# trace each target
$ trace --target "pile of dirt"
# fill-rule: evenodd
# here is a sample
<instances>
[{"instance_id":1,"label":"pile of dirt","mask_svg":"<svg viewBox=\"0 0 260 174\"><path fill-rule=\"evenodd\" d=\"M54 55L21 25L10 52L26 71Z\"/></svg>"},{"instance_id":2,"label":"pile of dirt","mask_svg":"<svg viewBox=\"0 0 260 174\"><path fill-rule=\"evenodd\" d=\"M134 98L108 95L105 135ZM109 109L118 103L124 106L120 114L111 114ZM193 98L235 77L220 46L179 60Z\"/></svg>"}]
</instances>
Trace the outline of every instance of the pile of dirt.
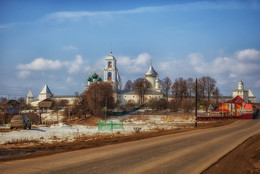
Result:
<instances>
[{"instance_id":1,"label":"pile of dirt","mask_svg":"<svg viewBox=\"0 0 260 174\"><path fill-rule=\"evenodd\" d=\"M225 173L234 174L257 173L260 173L260 133L251 137L232 151L219 160L219 161L202 173L204 174L221 174Z\"/></svg>"}]
</instances>

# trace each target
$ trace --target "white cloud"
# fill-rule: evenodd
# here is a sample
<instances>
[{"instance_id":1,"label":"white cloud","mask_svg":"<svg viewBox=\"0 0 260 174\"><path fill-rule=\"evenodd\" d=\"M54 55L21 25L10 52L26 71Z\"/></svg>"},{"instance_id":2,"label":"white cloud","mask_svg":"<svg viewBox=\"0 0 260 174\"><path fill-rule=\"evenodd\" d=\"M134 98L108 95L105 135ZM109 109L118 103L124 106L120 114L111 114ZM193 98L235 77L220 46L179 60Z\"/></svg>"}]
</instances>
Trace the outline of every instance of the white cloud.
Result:
<instances>
[{"instance_id":1,"label":"white cloud","mask_svg":"<svg viewBox=\"0 0 260 174\"><path fill-rule=\"evenodd\" d=\"M151 56L147 53L141 53L135 58L131 58L127 56L118 56L117 59L118 60L117 62L120 69L121 74L137 74L143 72L144 74L146 70L148 70L150 62L149 64L150 59L151 61Z\"/></svg>"},{"instance_id":2,"label":"white cloud","mask_svg":"<svg viewBox=\"0 0 260 174\"><path fill-rule=\"evenodd\" d=\"M188 55L189 58L191 63L196 71L199 73L205 73L207 72L207 68L208 66L206 62L204 60L204 56L200 53L192 53Z\"/></svg>"},{"instance_id":3,"label":"white cloud","mask_svg":"<svg viewBox=\"0 0 260 174\"><path fill-rule=\"evenodd\" d=\"M42 19L45 20L53 20L62 21L60 22L67 20L79 20L84 17L88 17L107 16L115 15L130 14L142 13L153 12L164 11L167 6L159 6L157 7L142 7L134 9L127 10L109 11L97 11L93 12L87 11L63 11L51 13L47 15Z\"/></svg>"},{"instance_id":4,"label":"white cloud","mask_svg":"<svg viewBox=\"0 0 260 174\"><path fill-rule=\"evenodd\" d=\"M37 58L30 63L26 64L20 64L15 67L19 70L18 75L17 73L18 78L26 78L30 76L32 74L31 71L38 71L43 72L48 70L51 71L56 71L64 69L66 69L68 73L73 74L77 73L81 71L84 71L84 67L86 66L87 61L88 60L84 61L81 55L76 55L76 57L74 60L70 61L63 61L63 62L59 60L52 60L41 58Z\"/></svg>"},{"instance_id":5,"label":"white cloud","mask_svg":"<svg viewBox=\"0 0 260 174\"><path fill-rule=\"evenodd\" d=\"M178 11L205 10L232 9L246 9L259 8L260 6L256 6L256 4L254 3L246 3L248 4L233 1L229 2L224 1L222 2L216 1L218 2L210 1L196 1L198 2L177 3L171 4L173 5L153 6L141 7L133 9L126 10L108 11L61 11L50 13L43 17L42 21L54 21L63 22L68 20L79 21L83 18L88 18L105 17L116 15L134 14L147 13L154 13L172 11Z\"/></svg>"},{"instance_id":6,"label":"white cloud","mask_svg":"<svg viewBox=\"0 0 260 174\"><path fill-rule=\"evenodd\" d=\"M225 74L230 77L234 78L235 77L239 74L248 75L258 73L260 72L259 63L260 65L260 53L258 50L250 49L244 49L246 50L241 50L236 52L232 57L217 57L211 61L205 61L203 55L197 53L193 53L188 56L192 65L197 73L204 74L221 75Z\"/></svg>"},{"instance_id":7,"label":"white cloud","mask_svg":"<svg viewBox=\"0 0 260 174\"><path fill-rule=\"evenodd\" d=\"M62 63L58 60L55 60L55 61L42 58L36 58L34 61L28 64L19 64L17 67L18 69L23 70L51 70L60 69L62 67Z\"/></svg>"},{"instance_id":8,"label":"white cloud","mask_svg":"<svg viewBox=\"0 0 260 174\"><path fill-rule=\"evenodd\" d=\"M65 65L67 66L69 74L70 73L75 73L79 72L82 68L83 66L83 62L84 62L81 55L76 55L76 59L73 61L68 62L64 62Z\"/></svg>"},{"instance_id":9,"label":"white cloud","mask_svg":"<svg viewBox=\"0 0 260 174\"><path fill-rule=\"evenodd\" d=\"M236 52L235 55L236 58L242 61L258 60L260 60L260 51L253 49L244 49L246 50L241 50Z\"/></svg>"}]
</instances>

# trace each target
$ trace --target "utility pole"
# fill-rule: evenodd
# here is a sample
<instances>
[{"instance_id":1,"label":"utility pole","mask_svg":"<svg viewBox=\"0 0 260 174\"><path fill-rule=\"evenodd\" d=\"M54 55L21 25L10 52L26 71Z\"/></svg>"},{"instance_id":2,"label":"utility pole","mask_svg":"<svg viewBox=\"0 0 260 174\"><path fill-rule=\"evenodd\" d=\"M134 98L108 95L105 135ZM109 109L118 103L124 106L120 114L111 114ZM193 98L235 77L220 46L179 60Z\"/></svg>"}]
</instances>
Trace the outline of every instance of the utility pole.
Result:
<instances>
[{"instance_id":1,"label":"utility pole","mask_svg":"<svg viewBox=\"0 0 260 174\"><path fill-rule=\"evenodd\" d=\"M107 95L106 97L106 101L105 105L106 103L105 110L105 121L106 123L107 110Z\"/></svg>"},{"instance_id":2,"label":"utility pole","mask_svg":"<svg viewBox=\"0 0 260 174\"><path fill-rule=\"evenodd\" d=\"M69 123L70 121L70 105L69 107Z\"/></svg>"},{"instance_id":3,"label":"utility pole","mask_svg":"<svg viewBox=\"0 0 260 174\"><path fill-rule=\"evenodd\" d=\"M224 108L223 101L223 94L222 97L222 118L223 116L223 106Z\"/></svg>"},{"instance_id":4,"label":"utility pole","mask_svg":"<svg viewBox=\"0 0 260 174\"><path fill-rule=\"evenodd\" d=\"M197 79L196 77L196 81L195 84L196 82L195 87L195 127L197 127L197 102L198 98L197 94L198 96L197 87Z\"/></svg>"}]
</instances>

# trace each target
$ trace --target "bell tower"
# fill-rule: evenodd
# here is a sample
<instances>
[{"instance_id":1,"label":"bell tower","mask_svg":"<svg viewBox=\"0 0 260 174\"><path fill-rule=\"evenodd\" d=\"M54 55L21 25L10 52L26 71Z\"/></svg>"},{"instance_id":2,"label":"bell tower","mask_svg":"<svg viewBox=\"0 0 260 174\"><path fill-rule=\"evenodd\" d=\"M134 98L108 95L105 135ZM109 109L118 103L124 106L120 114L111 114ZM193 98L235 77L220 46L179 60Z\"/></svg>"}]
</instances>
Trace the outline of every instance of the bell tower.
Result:
<instances>
[{"instance_id":1,"label":"bell tower","mask_svg":"<svg viewBox=\"0 0 260 174\"><path fill-rule=\"evenodd\" d=\"M121 85L121 80L119 74L116 64L116 60L112 53L112 50L105 60L104 77L104 82L110 83L115 91L117 91L121 90L122 84Z\"/></svg>"}]
</instances>

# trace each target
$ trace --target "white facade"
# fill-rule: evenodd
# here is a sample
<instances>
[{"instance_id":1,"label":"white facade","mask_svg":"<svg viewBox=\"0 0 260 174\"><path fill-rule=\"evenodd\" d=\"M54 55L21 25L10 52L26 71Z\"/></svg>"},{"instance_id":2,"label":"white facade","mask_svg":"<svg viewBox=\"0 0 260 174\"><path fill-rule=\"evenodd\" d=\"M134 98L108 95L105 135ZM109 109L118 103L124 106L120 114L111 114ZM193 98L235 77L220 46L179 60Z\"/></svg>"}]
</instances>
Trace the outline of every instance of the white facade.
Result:
<instances>
[{"instance_id":1,"label":"white facade","mask_svg":"<svg viewBox=\"0 0 260 174\"><path fill-rule=\"evenodd\" d=\"M121 91L121 93L119 95L119 99L121 104L125 104L130 101L132 101L137 104L139 103L139 95L137 94L133 91ZM159 99L163 98L163 95L159 92L150 90L146 95L145 93L145 103L149 101L150 99L155 98Z\"/></svg>"},{"instance_id":2,"label":"white facade","mask_svg":"<svg viewBox=\"0 0 260 174\"><path fill-rule=\"evenodd\" d=\"M68 101L68 105L72 105L76 103L74 103L77 98L76 96L55 96L53 97L54 101L68 100L66 101Z\"/></svg>"}]
</instances>

